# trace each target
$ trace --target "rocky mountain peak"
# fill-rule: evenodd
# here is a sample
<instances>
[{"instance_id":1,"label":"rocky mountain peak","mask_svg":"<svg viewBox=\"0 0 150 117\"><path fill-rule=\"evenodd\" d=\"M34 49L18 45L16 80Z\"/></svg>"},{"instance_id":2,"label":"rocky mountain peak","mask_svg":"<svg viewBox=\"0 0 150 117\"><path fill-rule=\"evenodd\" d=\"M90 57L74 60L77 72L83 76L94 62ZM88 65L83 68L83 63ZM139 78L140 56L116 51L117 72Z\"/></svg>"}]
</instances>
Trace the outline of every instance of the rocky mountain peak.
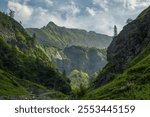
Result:
<instances>
[{"instance_id":1,"label":"rocky mountain peak","mask_svg":"<svg viewBox=\"0 0 150 117\"><path fill-rule=\"evenodd\" d=\"M57 26L54 22L50 21L47 25L46 27L57 27Z\"/></svg>"}]
</instances>

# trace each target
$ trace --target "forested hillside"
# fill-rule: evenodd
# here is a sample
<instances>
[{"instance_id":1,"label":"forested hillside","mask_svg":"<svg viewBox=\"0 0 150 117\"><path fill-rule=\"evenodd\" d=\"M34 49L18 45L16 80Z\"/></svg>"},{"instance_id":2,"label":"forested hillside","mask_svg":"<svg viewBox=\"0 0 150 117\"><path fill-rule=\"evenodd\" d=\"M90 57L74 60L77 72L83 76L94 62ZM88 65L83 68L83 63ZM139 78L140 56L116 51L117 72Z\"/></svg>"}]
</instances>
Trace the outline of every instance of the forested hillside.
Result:
<instances>
[{"instance_id":1,"label":"forested hillside","mask_svg":"<svg viewBox=\"0 0 150 117\"><path fill-rule=\"evenodd\" d=\"M40 46L35 44L35 38L34 36L32 37L28 35L24 29L20 24L10 17L0 12L0 77L1 82L0 89L0 96L7 97L11 97L16 96L20 97L25 98L29 96L30 98L33 96L38 96L39 90L42 90L43 94L45 92L50 92L50 90L54 90L59 91L64 93L65 94L59 93L62 95L67 94L71 91L69 78L65 77L61 77L63 76L56 70L54 66L50 60L40 47ZM48 98L55 98L55 97L56 96L51 97L51 96ZM30 86L27 86L26 82L30 82L27 84ZM56 98L60 98L61 97L56 97Z\"/></svg>"}]
</instances>

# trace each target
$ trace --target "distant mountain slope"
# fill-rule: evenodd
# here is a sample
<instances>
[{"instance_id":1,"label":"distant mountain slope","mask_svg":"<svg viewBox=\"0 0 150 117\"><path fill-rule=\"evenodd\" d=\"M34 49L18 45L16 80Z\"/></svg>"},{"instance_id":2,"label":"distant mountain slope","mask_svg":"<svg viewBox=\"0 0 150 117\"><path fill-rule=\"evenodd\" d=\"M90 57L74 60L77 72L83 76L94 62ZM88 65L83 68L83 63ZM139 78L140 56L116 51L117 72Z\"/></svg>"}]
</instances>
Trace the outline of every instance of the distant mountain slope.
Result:
<instances>
[{"instance_id":1,"label":"distant mountain slope","mask_svg":"<svg viewBox=\"0 0 150 117\"><path fill-rule=\"evenodd\" d=\"M115 38L114 39L108 49L108 58L109 62L108 63L96 79L93 85L96 89L95 89L88 93L84 96L84 99L150 99L150 7L149 7L140 14L137 18L137 19L125 26L119 35Z\"/></svg>"},{"instance_id":2,"label":"distant mountain slope","mask_svg":"<svg viewBox=\"0 0 150 117\"><path fill-rule=\"evenodd\" d=\"M58 26L52 22L50 22L47 26L40 29L32 28L30 28L26 29L28 33L32 36L36 36L37 41L43 48L43 49L49 58L54 61L55 64L58 70L62 72L64 71L69 75L74 69L88 73L89 75L93 75L94 73L99 71L102 67L104 67L107 62L106 57L106 53L105 55L103 50L103 52L99 49L103 49L106 50L106 49L112 40L113 39L109 36L101 34L98 34L94 32L88 32L84 30L75 29L71 29L63 27Z\"/></svg>"},{"instance_id":3,"label":"distant mountain slope","mask_svg":"<svg viewBox=\"0 0 150 117\"><path fill-rule=\"evenodd\" d=\"M40 86L43 85L43 87L45 87L49 90L56 90L68 94L71 90L70 83L68 78L64 77L57 71L52 63L48 57L44 52L40 46L35 44L35 37L32 37L28 35L24 29L20 24L10 17L0 12L0 71L0 76L2 76L0 80L9 83L11 87L10 88L8 84L8 93L7 95L7 85L2 85L6 87L0 87L5 89L1 89L0 90L0 96L9 96L9 92L11 96L14 93L10 93L11 88L12 86L12 91L15 91L14 95L31 94L31 92L27 91L27 87L22 86L21 80L23 82L26 80L30 82L32 82ZM18 86L18 90L22 91L22 93L17 92L17 88L15 89L15 86L13 88L13 84L17 86ZM1 91L5 90L5 95ZM20 83L17 82L21 79ZM26 88L24 89L22 87Z\"/></svg>"},{"instance_id":4,"label":"distant mountain slope","mask_svg":"<svg viewBox=\"0 0 150 117\"><path fill-rule=\"evenodd\" d=\"M113 39L109 36L101 34L96 33L92 31L90 32L88 32L84 30L75 29L71 29L63 27L60 27L55 24L52 22L50 22L47 26L40 29L34 28L28 28L26 29L28 33L32 36L34 34L35 34L38 40L37 41L43 45L46 46L53 46L59 48L63 48L65 47L74 45L79 46L90 47L103 48L107 48L110 43L112 40Z\"/></svg>"},{"instance_id":5,"label":"distant mountain slope","mask_svg":"<svg viewBox=\"0 0 150 117\"><path fill-rule=\"evenodd\" d=\"M69 46L71 47L66 47L63 51L64 56L60 57L62 58L58 58L54 59L55 62L57 67L61 72L65 71L68 76L73 70L77 70L85 72L89 75L91 76L93 75L105 66L107 62L106 57L106 49L101 50L103 49L90 48L75 46Z\"/></svg>"}]
</instances>

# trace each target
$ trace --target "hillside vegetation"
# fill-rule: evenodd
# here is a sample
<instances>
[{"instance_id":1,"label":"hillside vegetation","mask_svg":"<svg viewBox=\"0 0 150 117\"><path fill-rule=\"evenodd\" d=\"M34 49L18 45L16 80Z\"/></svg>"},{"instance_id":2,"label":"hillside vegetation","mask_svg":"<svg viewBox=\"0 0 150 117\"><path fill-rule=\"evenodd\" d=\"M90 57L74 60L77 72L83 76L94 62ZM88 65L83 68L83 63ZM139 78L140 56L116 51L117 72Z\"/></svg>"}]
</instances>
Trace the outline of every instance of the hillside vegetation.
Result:
<instances>
[{"instance_id":1,"label":"hillside vegetation","mask_svg":"<svg viewBox=\"0 0 150 117\"><path fill-rule=\"evenodd\" d=\"M54 66L50 60L40 47L39 45L36 45L34 36L32 37L28 35L24 29L20 24L10 17L0 12L0 68L1 70L0 75L3 77L0 77L3 82L7 85L3 85L3 88L0 88L1 96L13 96L12 94L19 96L24 95L28 95L32 93L25 88L26 87L21 86L22 82L24 82L24 80L27 80L38 84L39 86L42 85L50 91L51 90L56 90L64 93L67 94L71 91L69 78L65 77L61 77L63 76L56 70ZM9 93L9 85L10 83L10 88L12 88L12 93ZM7 90L7 86L8 88L8 93ZM13 90L14 88L14 93L13 94ZM6 91L2 90L6 89Z\"/></svg>"},{"instance_id":2,"label":"hillside vegetation","mask_svg":"<svg viewBox=\"0 0 150 117\"><path fill-rule=\"evenodd\" d=\"M119 35L115 38L111 44L108 49L108 59L109 61L105 68L100 72L98 77L97 77L93 83L93 87L94 89L90 91L82 98L85 99L132 99L130 100L137 99L150 99L150 19L150 8L148 8L142 12L137 18L137 19L130 23L126 26L124 28Z\"/></svg>"},{"instance_id":3,"label":"hillside vegetation","mask_svg":"<svg viewBox=\"0 0 150 117\"><path fill-rule=\"evenodd\" d=\"M103 48L107 48L112 40L113 39L109 36L103 34L99 34L92 31L88 32L84 30L75 29L71 29L63 27L60 27L53 23L54 22L49 22L47 25L40 29L34 28L28 28L26 29L28 33L32 36L34 34L36 35L37 39L37 41L41 44L45 46L52 46L63 49L64 48L68 46L72 46L73 45L77 46L90 47Z\"/></svg>"}]
</instances>

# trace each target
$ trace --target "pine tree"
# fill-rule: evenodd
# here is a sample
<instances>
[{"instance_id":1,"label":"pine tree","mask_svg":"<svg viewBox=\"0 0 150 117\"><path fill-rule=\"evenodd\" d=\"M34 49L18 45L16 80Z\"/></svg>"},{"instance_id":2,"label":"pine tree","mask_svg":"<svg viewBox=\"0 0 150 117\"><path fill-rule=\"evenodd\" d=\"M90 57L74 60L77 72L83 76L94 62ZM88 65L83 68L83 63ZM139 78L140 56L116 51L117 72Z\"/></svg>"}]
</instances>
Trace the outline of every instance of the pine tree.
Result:
<instances>
[{"instance_id":1,"label":"pine tree","mask_svg":"<svg viewBox=\"0 0 150 117\"><path fill-rule=\"evenodd\" d=\"M115 38L118 34L117 31L117 27L118 26L114 25L114 36Z\"/></svg>"}]
</instances>

